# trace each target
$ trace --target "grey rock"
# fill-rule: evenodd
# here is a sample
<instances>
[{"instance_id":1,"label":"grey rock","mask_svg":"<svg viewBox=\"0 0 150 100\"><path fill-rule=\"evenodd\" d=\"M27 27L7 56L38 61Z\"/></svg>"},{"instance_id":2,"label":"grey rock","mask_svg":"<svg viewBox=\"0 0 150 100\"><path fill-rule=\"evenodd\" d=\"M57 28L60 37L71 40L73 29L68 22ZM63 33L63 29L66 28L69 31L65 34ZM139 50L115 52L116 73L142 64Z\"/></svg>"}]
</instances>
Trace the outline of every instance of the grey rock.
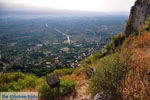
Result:
<instances>
[{"instance_id":1,"label":"grey rock","mask_svg":"<svg viewBox=\"0 0 150 100\"><path fill-rule=\"evenodd\" d=\"M90 78L94 73L94 69L93 68L89 68L86 72L87 76Z\"/></svg>"},{"instance_id":2,"label":"grey rock","mask_svg":"<svg viewBox=\"0 0 150 100\"><path fill-rule=\"evenodd\" d=\"M89 96L86 96L80 100L89 100L91 97L91 95L87 95Z\"/></svg>"},{"instance_id":3,"label":"grey rock","mask_svg":"<svg viewBox=\"0 0 150 100\"><path fill-rule=\"evenodd\" d=\"M139 33L139 29L141 26L141 25L145 24L146 19L148 16L149 14L150 16L150 0L137 0L134 5L131 9L130 16L129 17L129 21L125 28L124 33L128 35L133 34L131 33L135 32Z\"/></svg>"},{"instance_id":4,"label":"grey rock","mask_svg":"<svg viewBox=\"0 0 150 100\"><path fill-rule=\"evenodd\" d=\"M49 76L46 77L46 80L48 84L51 88L59 87L60 83L60 80L58 75L56 74Z\"/></svg>"},{"instance_id":5,"label":"grey rock","mask_svg":"<svg viewBox=\"0 0 150 100\"><path fill-rule=\"evenodd\" d=\"M94 98L94 100L109 100L109 96L104 93L100 93L96 94L96 96Z\"/></svg>"}]
</instances>

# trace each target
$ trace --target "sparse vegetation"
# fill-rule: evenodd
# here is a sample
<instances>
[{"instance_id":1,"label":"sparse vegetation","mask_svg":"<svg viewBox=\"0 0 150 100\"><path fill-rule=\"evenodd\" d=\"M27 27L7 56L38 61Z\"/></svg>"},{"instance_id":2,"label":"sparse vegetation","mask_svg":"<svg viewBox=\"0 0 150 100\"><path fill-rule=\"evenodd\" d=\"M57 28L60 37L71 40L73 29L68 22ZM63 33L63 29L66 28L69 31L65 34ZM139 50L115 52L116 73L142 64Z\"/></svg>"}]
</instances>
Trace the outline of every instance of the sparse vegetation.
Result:
<instances>
[{"instance_id":1,"label":"sparse vegetation","mask_svg":"<svg viewBox=\"0 0 150 100\"><path fill-rule=\"evenodd\" d=\"M144 25L143 25L139 28L139 32L142 33L150 32L150 15L149 15L146 20Z\"/></svg>"},{"instance_id":2,"label":"sparse vegetation","mask_svg":"<svg viewBox=\"0 0 150 100\"><path fill-rule=\"evenodd\" d=\"M150 98L150 94L149 90L150 90L148 79L148 73L150 69L149 65L150 65L149 61L150 59L149 50L150 46L149 41L150 43L150 34L148 33L143 33L143 34L135 39L132 39L132 41L128 47L128 52L133 52L132 58L128 67L128 72L125 79L122 83L120 90L120 91L122 94L123 100L149 100Z\"/></svg>"},{"instance_id":3,"label":"sparse vegetation","mask_svg":"<svg viewBox=\"0 0 150 100\"><path fill-rule=\"evenodd\" d=\"M125 76L125 75L127 71L127 62L125 62L126 58L125 58L118 53L114 53L116 54L112 54L105 57L100 60L100 65L99 65L95 74L92 78L91 80L90 87L89 89L92 94L95 95L96 93L103 92L108 92L112 94L117 94L118 92L118 87L121 82Z\"/></svg>"},{"instance_id":4,"label":"sparse vegetation","mask_svg":"<svg viewBox=\"0 0 150 100\"><path fill-rule=\"evenodd\" d=\"M149 93L150 95L149 88L150 90L148 79L148 74L150 69L149 65L150 65L149 61L150 59L149 50L150 46L149 41L150 43L150 34L147 32L143 33L141 34L143 35L138 36L134 35L130 36L124 41L122 46L121 46L119 51L120 52L116 51L113 53L102 58L96 62L97 64L95 75L91 78L89 92L91 92L93 96L98 93L105 92L103 93L108 93L108 95L110 95L121 98L121 100L149 100L150 98Z\"/></svg>"}]
</instances>

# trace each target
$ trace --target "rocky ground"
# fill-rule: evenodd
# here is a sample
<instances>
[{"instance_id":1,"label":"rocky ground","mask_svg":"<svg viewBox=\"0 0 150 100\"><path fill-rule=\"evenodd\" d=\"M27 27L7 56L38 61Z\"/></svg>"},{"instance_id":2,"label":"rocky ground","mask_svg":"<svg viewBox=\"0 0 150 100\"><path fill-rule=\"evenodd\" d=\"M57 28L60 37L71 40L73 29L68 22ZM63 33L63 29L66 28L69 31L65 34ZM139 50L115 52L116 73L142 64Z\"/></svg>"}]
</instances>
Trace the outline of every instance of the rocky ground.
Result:
<instances>
[{"instance_id":1,"label":"rocky ground","mask_svg":"<svg viewBox=\"0 0 150 100\"><path fill-rule=\"evenodd\" d=\"M76 93L72 93L72 94L63 98L60 99L62 100L92 100L91 97L90 93L89 95L87 91L89 85L88 84L89 80L82 80L78 82L78 86L76 90Z\"/></svg>"}]
</instances>

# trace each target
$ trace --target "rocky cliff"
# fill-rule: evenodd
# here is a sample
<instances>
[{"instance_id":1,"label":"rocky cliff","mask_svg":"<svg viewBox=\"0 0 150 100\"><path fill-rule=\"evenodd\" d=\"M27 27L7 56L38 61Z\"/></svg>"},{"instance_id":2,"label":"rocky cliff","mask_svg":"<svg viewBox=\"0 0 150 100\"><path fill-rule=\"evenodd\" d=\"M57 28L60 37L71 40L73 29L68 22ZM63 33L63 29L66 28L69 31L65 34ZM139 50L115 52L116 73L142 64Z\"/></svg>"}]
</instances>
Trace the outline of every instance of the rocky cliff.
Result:
<instances>
[{"instance_id":1,"label":"rocky cliff","mask_svg":"<svg viewBox=\"0 0 150 100\"><path fill-rule=\"evenodd\" d=\"M141 25L145 23L145 21L148 16L149 14L150 16L150 0L136 0L136 1L130 12L129 21L128 19L127 24L125 28L124 33L128 35L132 34L134 32L138 32L139 29Z\"/></svg>"}]
</instances>

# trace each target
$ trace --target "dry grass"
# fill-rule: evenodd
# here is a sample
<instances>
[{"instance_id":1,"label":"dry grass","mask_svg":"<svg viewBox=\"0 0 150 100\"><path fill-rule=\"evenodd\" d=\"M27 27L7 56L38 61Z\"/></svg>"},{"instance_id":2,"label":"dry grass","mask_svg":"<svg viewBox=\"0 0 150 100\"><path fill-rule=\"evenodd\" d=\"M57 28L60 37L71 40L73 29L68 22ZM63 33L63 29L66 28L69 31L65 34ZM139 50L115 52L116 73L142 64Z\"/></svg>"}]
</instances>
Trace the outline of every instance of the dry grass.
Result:
<instances>
[{"instance_id":1,"label":"dry grass","mask_svg":"<svg viewBox=\"0 0 150 100\"><path fill-rule=\"evenodd\" d=\"M65 79L72 80L73 80L78 82L83 80L87 80L88 79L87 75L83 72L83 67L77 67L79 68L75 69L73 73L71 74L73 75L66 75L59 77L63 80L67 80Z\"/></svg>"},{"instance_id":2,"label":"dry grass","mask_svg":"<svg viewBox=\"0 0 150 100\"><path fill-rule=\"evenodd\" d=\"M132 42L133 41L129 46L127 51L130 52L134 53L133 54L131 59L132 59L129 64L128 71L129 71L122 85L121 90L122 95L124 100L150 100L150 86L148 82L148 77L147 73L150 72L150 40L150 34L142 34L142 35L138 37L138 38L134 40L133 38Z\"/></svg>"}]
</instances>

